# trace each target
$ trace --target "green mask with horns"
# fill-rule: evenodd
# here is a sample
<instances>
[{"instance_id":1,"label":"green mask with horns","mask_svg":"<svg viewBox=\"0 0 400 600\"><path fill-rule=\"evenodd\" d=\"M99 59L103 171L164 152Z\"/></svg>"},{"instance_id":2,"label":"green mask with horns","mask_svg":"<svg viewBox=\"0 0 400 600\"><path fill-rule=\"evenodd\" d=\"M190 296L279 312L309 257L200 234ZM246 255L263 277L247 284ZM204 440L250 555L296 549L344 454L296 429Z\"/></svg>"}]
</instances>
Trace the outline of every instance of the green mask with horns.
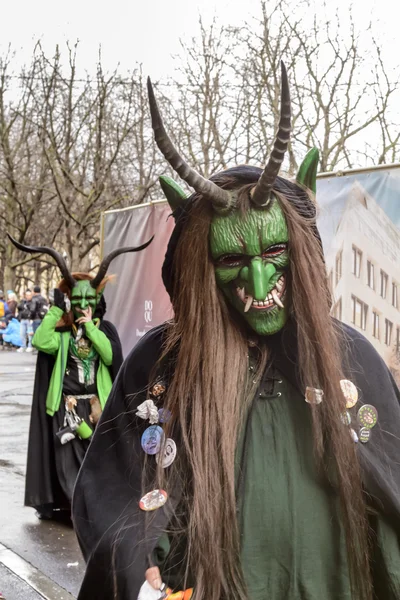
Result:
<instances>
[{"instance_id":1,"label":"green mask with horns","mask_svg":"<svg viewBox=\"0 0 400 600\"><path fill-rule=\"evenodd\" d=\"M271 335L279 331L288 319L290 307L290 270L288 229L284 214L274 193L274 185L290 142L291 118L289 83L285 66L281 61L281 104L278 130L269 159L257 182L249 191L250 208L244 214L237 209L240 189L226 189L207 179L187 164L170 139L165 128L150 79L148 83L149 102L155 141L172 168L207 202L213 205L215 213L210 226L209 237L210 252L215 268L216 281L230 305L244 318L249 326L260 335ZM305 158L299 170L297 182L315 193L318 158L318 149L311 149ZM175 182L164 176L160 181L173 211L185 201L185 195Z\"/></svg>"},{"instance_id":2,"label":"green mask with horns","mask_svg":"<svg viewBox=\"0 0 400 600\"><path fill-rule=\"evenodd\" d=\"M279 202L272 194L270 203L266 209L251 207L246 213L236 210L225 215L217 213L212 220L209 233L209 242L210 252L215 268L216 282L228 302L258 335L271 335L279 331L285 324L289 316L291 300L290 279L289 242L288 230L285 217ZM315 193L318 158L318 150L312 149L305 158L299 170L297 182ZM160 182L172 210L184 205L187 196L171 178L161 177Z\"/></svg>"}]
</instances>

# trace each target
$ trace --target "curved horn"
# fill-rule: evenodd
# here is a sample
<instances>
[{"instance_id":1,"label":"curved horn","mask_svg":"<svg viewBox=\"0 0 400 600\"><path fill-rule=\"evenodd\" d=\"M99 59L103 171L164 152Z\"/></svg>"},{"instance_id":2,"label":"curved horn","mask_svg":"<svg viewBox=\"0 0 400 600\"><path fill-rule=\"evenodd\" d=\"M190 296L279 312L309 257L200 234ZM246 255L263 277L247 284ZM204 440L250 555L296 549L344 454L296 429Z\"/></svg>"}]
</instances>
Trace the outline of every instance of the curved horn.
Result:
<instances>
[{"instance_id":1,"label":"curved horn","mask_svg":"<svg viewBox=\"0 0 400 600\"><path fill-rule=\"evenodd\" d=\"M91 286L96 289L100 285L106 274L110 264L115 258L121 254L129 252L137 252L142 250L149 246L154 238L154 234L149 241L142 245L138 247L125 247L117 249L113 251L104 258L101 263L97 274L94 279L90 281Z\"/></svg>"},{"instance_id":2,"label":"curved horn","mask_svg":"<svg viewBox=\"0 0 400 600\"><path fill-rule=\"evenodd\" d=\"M62 276L66 282L68 286L72 289L76 283L75 279L72 276L68 268L65 260L62 255L55 250L51 248L43 246L27 246L20 243L16 240L9 234L7 234L10 240L18 249L28 253L42 253L47 254L53 257L57 264L61 272Z\"/></svg>"},{"instance_id":3,"label":"curved horn","mask_svg":"<svg viewBox=\"0 0 400 600\"><path fill-rule=\"evenodd\" d=\"M148 76L147 83L152 125L156 142L158 147L168 162L184 181L190 185L197 192L210 201L217 210L226 211L233 207L233 196L226 190L224 190L211 181L205 178L187 164L185 160L180 155L166 132L154 93L150 78Z\"/></svg>"},{"instance_id":4,"label":"curved horn","mask_svg":"<svg viewBox=\"0 0 400 600\"><path fill-rule=\"evenodd\" d=\"M281 60L281 108L279 126L273 149L268 162L256 186L251 193L251 200L253 204L260 207L268 205L270 200L270 193L283 161L290 140L291 126L291 118L290 95L287 73L284 63Z\"/></svg>"}]
</instances>

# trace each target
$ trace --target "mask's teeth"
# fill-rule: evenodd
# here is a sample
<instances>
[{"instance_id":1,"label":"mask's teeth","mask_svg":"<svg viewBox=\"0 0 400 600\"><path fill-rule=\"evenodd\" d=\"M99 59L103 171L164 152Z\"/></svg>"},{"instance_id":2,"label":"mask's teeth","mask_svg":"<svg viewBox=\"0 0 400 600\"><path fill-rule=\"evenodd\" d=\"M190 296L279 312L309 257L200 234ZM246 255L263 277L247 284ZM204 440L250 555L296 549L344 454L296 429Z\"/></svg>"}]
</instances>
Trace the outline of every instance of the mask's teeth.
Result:
<instances>
[{"instance_id":1,"label":"mask's teeth","mask_svg":"<svg viewBox=\"0 0 400 600\"><path fill-rule=\"evenodd\" d=\"M278 292L282 292L283 288L283 283L280 281L278 281L275 286L278 291Z\"/></svg>"},{"instance_id":2,"label":"mask's teeth","mask_svg":"<svg viewBox=\"0 0 400 600\"><path fill-rule=\"evenodd\" d=\"M284 308L284 306L278 295L277 291L274 288L271 292L271 294L276 305L277 305L281 308Z\"/></svg>"},{"instance_id":3,"label":"mask's teeth","mask_svg":"<svg viewBox=\"0 0 400 600\"><path fill-rule=\"evenodd\" d=\"M253 296L249 294L245 305L244 312L246 313L250 308L253 302Z\"/></svg>"},{"instance_id":4,"label":"mask's teeth","mask_svg":"<svg viewBox=\"0 0 400 600\"><path fill-rule=\"evenodd\" d=\"M245 291L244 287L242 288L237 288L237 292L240 299L244 302L245 300Z\"/></svg>"}]
</instances>

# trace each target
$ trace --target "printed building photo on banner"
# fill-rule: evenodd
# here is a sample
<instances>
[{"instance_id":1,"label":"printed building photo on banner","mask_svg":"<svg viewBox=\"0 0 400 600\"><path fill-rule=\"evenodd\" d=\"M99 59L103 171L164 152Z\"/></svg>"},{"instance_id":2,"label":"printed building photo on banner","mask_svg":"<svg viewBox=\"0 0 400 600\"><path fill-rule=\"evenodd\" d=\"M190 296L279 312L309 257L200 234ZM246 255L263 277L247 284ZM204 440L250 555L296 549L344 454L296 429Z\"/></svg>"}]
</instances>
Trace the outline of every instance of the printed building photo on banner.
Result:
<instances>
[{"instance_id":1,"label":"printed building photo on banner","mask_svg":"<svg viewBox=\"0 0 400 600\"><path fill-rule=\"evenodd\" d=\"M378 351L386 362L398 384L400 384L400 229L400 205L398 201L400 194L400 167L366 171L342 176L322 176L317 182L317 199L320 213L319 227L323 240L328 276L334 300L332 315L362 332Z\"/></svg>"}]
</instances>

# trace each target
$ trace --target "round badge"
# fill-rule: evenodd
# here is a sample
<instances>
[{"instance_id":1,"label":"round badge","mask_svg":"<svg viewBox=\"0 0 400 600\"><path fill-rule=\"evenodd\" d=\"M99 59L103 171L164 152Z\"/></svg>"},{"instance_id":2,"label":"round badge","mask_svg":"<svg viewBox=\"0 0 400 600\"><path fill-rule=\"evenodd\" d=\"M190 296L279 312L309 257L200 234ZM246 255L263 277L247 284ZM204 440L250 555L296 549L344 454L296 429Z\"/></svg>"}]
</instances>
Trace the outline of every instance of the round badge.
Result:
<instances>
[{"instance_id":1,"label":"round badge","mask_svg":"<svg viewBox=\"0 0 400 600\"><path fill-rule=\"evenodd\" d=\"M372 429L376 424L378 420L378 413L375 407L366 403L365 405L361 406L358 412L357 417L359 423L362 428Z\"/></svg>"},{"instance_id":2,"label":"round badge","mask_svg":"<svg viewBox=\"0 0 400 600\"><path fill-rule=\"evenodd\" d=\"M320 389L307 386L306 388L305 399L307 403L314 404L319 404L322 402L324 393L323 390Z\"/></svg>"},{"instance_id":3,"label":"round badge","mask_svg":"<svg viewBox=\"0 0 400 600\"><path fill-rule=\"evenodd\" d=\"M344 425L348 425L347 426L351 424L351 416L349 412L350 411L346 411L341 415L341 419Z\"/></svg>"},{"instance_id":4,"label":"round badge","mask_svg":"<svg viewBox=\"0 0 400 600\"><path fill-rule=\"evenodd\" d=\"M150 393L153 397L157 397L156 398L160 396L166 391L166 387L163 381L159 379L153 386L150 391Z\"/></svg>"},{"instance_id":5,"label":"round badge","mask_svg":"<svg viewBox=\"0 0 400 600\"><path fill-rule=\"evenodd\" d=\"M170 438L167 438L165 444L161 449L161 452L156 456L156 460L157 464L161 462L161 467L165 468L169 467L175 459L177 452L176 444L174 440Z\"/></svg>"},{"instance_id":6,"label":"round badge","mask_svg":"<svg viewBox=\"0 0 400 600\"><path fill-rule=\"evenodd\" d=\"M348 409L354 407L358 400L358 391L355 385L351 381L347 380L341 380L340 385L344 396L346 400L346 408Z\"/></svg>"},{"instance_id":7,"label":"round badge","mask_svg":"<svg viewBox=\"0 0 400 600\"><path fill-rule=\"evenodd\" d=\"M139 507L144 511L152 511L157 509L163 506L166 502L168 497L167 493L163 490L156 489L148 493L142 497L139 503Z\"/></svg>"},{"instance_id":8,"label":"round badge","mask_svg":"<svg viewBox=\"0 0 400 600\"><path fill-rule=\"evenodd\" d=\"M354 442L357 443L359 441L358 438L357 433L353 430L355 429L351 429L350 432Z\"/></svg>"},{"instance_id":9,"label":"round badge","mask_svg":"<svg viewBox=\"0 0 400 600\"><path fill-rule=\"evenodd\" d=\"M168 409L160 408L158 412L159 416L159 421L162 423L166 423L170 420L172 415L170 411Z\"/></svg>"},{"instance_id":10,"label":"round badge","mask_svg":"<svg viewBox=\"0 0 400 600\"><path fill-rule=\"evenodd\" d=\"M141 445L145 453L151 455L157 454L160 450L162 443L164 435L163 431L161 427L156 425L152 425L146 429L142 435L141 441Z\"/></svg>"},{"instance_id":11,"label":"round badge","mask_svg":"<svg viewBox=\"0 0 400 600\"><path fill-rule=\"evenodd\" d=\"M371 433L371 430L367 428L363 427L365 428L361 428L358 435L359 435L359 439L362 443L366 443L369 441Z\"/></svg>"}]
</instances>

